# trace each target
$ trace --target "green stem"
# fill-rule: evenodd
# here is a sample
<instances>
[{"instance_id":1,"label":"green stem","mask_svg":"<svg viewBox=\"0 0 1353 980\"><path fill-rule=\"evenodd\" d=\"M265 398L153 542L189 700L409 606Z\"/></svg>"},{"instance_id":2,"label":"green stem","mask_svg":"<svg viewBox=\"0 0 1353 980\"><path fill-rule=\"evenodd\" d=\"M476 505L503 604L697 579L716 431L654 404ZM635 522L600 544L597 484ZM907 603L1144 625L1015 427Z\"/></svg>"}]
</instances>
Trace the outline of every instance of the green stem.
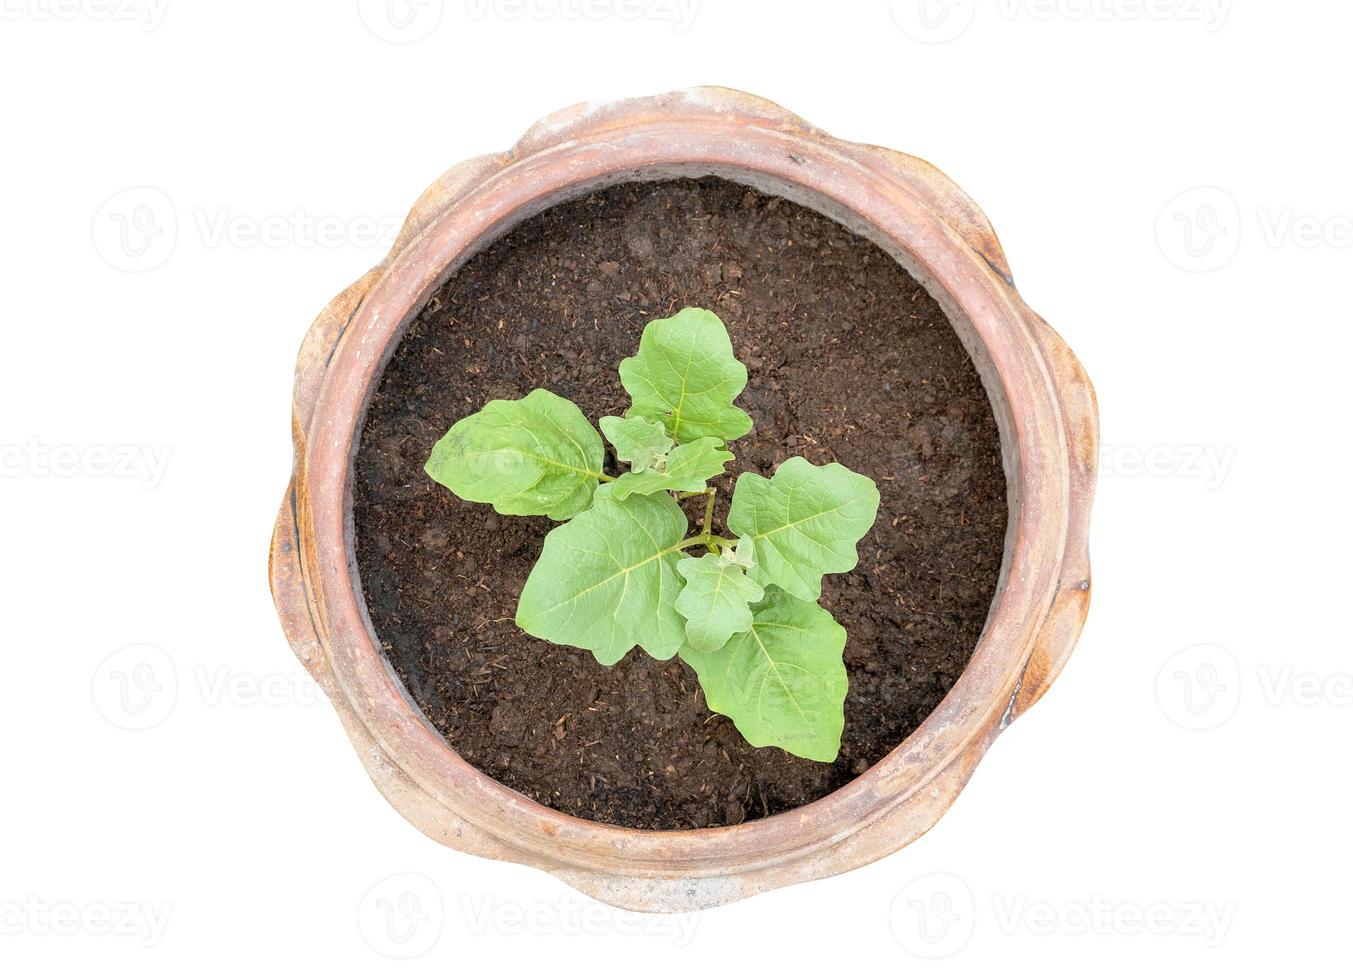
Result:
<instances>
[{"instance_id":1,"label":"green stem","mask_svg":"<svg viewBox=\"0 0 1353 980\"><path fill-rule=\"evenodd\" d=\"M608 475L604 473L598 473L596 474L601 482L614 482L617 478Z\"/></svg>"},{"instance_id":2,"label":"green stem","mask_svg":"<svg viewBox=\"0 0 1353 980\"><path fill-rule=\"evenodd\" d=\"M731 547L736 545L736 539L731 539L714 534L706 532L682 540L676 546L676 550L684 550L688 548L703 545L711 549Z\"/></svg>"},{"instance_id":3,"label":"green stem","mask_svg":"<svg viewBox=\"0 0 1353 980\"><path fill-rule=\"evenodd\" d=\"M718 554L721 548L736 546L736 539L730 539L711 533L714 505L718 491L713 487L707 487L702 491L681 492L676 495L679 501L704 496L706 500L701 528L698 534L687 538L678 543L676 549L680 550L703 545L712 553Z\"/></svg>"},{"instance_id":4,"label":"green stem","mask_svg":"<svg viewBox=\"0 0 1353 980\"><path fill-rule=\"evenodd\" d=\"M708 488L706 492L708 493L701 530L702 534L708 534L711 528L716 491L712 488Z\"/></svg>"}]
</instances>

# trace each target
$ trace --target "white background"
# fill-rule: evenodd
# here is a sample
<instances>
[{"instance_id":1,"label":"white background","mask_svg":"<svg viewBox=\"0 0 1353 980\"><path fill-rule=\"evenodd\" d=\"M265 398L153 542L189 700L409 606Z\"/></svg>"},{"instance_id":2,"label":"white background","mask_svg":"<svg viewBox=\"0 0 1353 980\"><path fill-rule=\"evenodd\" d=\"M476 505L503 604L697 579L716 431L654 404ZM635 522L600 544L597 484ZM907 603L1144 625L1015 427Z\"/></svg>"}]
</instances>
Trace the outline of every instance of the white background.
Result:
<instances>
[{"instance_id":1,"label":"white background","mask_svg":"<svg viewBox=\"0 0 1353 980\"><path fill-rule=\"evenodd\" d=\"M1353 12L1346 3L1203 0L1025 0L835 3L590 0L431 0L399 29L376 3L0 0L0 212L4 302L0 429L4 526L3 805L0 809L0 970L7 976L362 975L806 975L961 976L1037 969L1052 977L1331 973L1346 968L1351 860L1348 747L1353 694L1348 638L1332 628L1348 597L1348 287L1353 253L1348 54ZM373 790L331 710L297 666L279 631L265 581L266 544L291 463L288 417L293 357L308 322L330 297L380 259L395 224L424 186L459 159L508 146L536 117L575 101L657 92L702 82L737 86L777 101L838 136L901 148L936 162L981 204L998 228L1023 295L1071 342L1098 386L1106 451L1093 532L1095 599L1083 641L1050 695L999 739L952 810L920 841L869 868L683 919L616 913L531 870L452 853L421 837Z\"/></svg>"}]
</instances>

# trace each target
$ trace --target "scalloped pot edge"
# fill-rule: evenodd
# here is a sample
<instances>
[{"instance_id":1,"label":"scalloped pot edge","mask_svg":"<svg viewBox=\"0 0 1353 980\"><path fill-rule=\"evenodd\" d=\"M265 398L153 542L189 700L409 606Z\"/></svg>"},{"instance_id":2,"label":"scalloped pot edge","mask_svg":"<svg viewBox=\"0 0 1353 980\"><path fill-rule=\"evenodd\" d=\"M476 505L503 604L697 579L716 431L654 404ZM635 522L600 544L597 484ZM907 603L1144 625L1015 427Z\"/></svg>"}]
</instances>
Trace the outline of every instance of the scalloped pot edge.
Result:
<instances>
[{"instance_id":1,"label":"scalloped pot edge","mask_svg":"<svg viewBox=\"0 0 1353 980\"><path fill-rule=\"evenodd\" d=\"M460 851L539 867L604 902L640 911L685 911L715 906L784 885L835 875L882 857L922 835L952 803L994 737L1044 693L1071 652L1086 615L1090 586L1086 539L1099 437L1093 390L1078 361L1057 335L1022 303L988 219L967 196L930 164L894 151L836 140L772 103L729 89L702 88L645 98L570 107L537 122L508 153L477 157L449 170L418 199L387 260L329 303L303 341L296 372L293 417L295 469L275 527L270 560L271 583L280 618L294 652L328 694L374 783L395 808L426 835ZM732 827L672 832L630 830L574 818L539 805L468 766L420 713L382 657L366 612L353 555L348 504L352 458L369 397L410 316L465 260L514 224L558 202L623 180L716 174L797 201L836 220L887 250L938 299L979 369L997 417L1005 463L1011 516L1000 580L985 629L966 670L927 721L869 771L832 794L796 810Z\"/></svg>"}]
</instances>

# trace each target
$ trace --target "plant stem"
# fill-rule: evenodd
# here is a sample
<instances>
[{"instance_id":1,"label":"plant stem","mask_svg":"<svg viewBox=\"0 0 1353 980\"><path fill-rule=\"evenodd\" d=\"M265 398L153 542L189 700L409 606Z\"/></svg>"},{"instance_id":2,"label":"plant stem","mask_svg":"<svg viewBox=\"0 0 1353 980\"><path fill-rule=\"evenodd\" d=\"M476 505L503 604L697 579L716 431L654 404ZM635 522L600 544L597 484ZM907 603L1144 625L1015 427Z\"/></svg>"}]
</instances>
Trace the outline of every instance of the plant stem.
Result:
<instances>
[{"instance_id":1,"label":"plant stem","mask_svg":"<svg viewBox=\"0 0 1353 980\"><path fill-rule=\"evenodd\" d=\"M596 474L601 482L613 482L618 478L607 475L604 472Z\"/></svg>"},{"instance_id":2,"label":"plant stem","mask_svg":"<svg viewBox=\"0 0 1353 980\"><path fill-rule=\"evenodd\" d=\"M727 538L711 533L713 513L717 490L711 486L701 491L683 492L677 494L677 499L684 500L704 496L706 500L702 524L699 534L687 538L678 543L676 549L683 550L692 547L702 545L708 548L709 552L718 554L721 548L736 546L736 540Z\"/></svg>"},{"instance_id":3,"label":"plant stem","mask_svg":"<svg viewBox=\"0 0 1353 980\"><path fill-rule=\"evenodd\" d=\"M691 547L702 545L708 547L712 552L718 548L731 547L736 545L736 540L705 532L685 539L678 543L676 547L677 550L684 550Z\"/></svg>"}]
</instances>

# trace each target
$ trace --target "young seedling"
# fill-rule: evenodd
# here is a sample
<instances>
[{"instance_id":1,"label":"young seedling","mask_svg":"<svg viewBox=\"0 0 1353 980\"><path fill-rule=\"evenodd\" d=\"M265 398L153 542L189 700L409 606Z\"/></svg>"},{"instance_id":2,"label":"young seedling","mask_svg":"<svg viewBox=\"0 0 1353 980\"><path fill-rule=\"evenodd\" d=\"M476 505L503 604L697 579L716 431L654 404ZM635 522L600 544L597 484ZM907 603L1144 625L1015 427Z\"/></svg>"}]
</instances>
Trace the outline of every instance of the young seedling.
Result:
<instances>
[{"instance_id":1,"label":"young seedling","mask_svg":"<svg viewBox=\"0 0 1353 980\"><path fill-rule=\"evenodd\" d=\"M733 403L748 382L722 321L709 310L689 308L645 327L637 355L620 362L620 379L632 402L624 417L602 417L598 424L628 471L608 475L602 438L574 403L539 388L518 401L497 400L454 424L432 451L425 469L432 478L465 500L492 504L501 515L546 515L564 523L550 531L519 599L516 624L531 636L588 650L604 666L614 665L636 646L659 661L678 656L695 671L711 710L728 716L752 746L777 746L804 758L831 763L839 753L847 679L842 657L847 633L819 603L822 576L855 568L857 544L875 521L880 496L873 481L834 462L819 467L798 456L781 462L771 478L744 472L736 481L724 535L712 530L717 491L708 485L734 457L725 445L750 431L753 420ZM679 499L697 497L704 502L700 527L693 534Z\"/></svg>"}]
</instances>

